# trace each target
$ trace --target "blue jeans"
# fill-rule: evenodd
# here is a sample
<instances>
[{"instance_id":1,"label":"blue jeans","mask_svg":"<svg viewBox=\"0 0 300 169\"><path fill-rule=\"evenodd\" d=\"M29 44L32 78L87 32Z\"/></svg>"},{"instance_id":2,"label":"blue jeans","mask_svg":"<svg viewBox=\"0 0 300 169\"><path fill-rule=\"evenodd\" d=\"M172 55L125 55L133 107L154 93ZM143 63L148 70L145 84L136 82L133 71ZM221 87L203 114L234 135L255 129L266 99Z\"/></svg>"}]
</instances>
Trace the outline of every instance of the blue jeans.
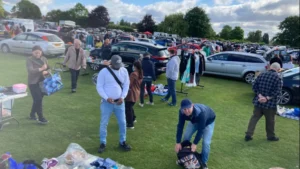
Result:
<instances>
[{"instance_id":1,"label":"blue jeans","mask_svg":"<svg viewBox=\"0 0 300 169\"><path fill-rule=\"evenodd\" d=\"M214 125L215 123L213 122L205 128L203 132L202 151L202 162L206 164L207 164L209 156L210 150L211 139L212 139L214 129ZM192 136L197 130L198 126L197 124L193 124L190 122L189 122L186 128L186 130L184 134L184 140L191 140Z\"/></svg>"},{"instance_id":2,"label":"blue jeans","mask_svg":"<svg viewBox=\"0 0 300 169\"><path fill-rule=\"evenodd\" d=\"M121 105L113 104L108 103L106 100L102 99L102 101L100 107L101 114L100 127L99 132L100 130L100 143L106 144L107 130L107 126L110 118L113 112L114 112L115 115L117 119L119 126L119 131L120 143L126 141L126 125L125 110L125 106L124 101Z\"/></svg>"},{"instance_id":3,"label":"blue jeans","mask_svg":"<svg viewBox=\"0 0 300 169\"><path fill-rule=\"evenodd\" d=\"M168 92L166 96L165 95L165 100L167 100L171 97L169 96L172 96L172 101L171 103L175 105L176 105L177 100L176 99L176 80L173 80L168 78L167 80L168 86Z\"/></svg>"}]
</instances>

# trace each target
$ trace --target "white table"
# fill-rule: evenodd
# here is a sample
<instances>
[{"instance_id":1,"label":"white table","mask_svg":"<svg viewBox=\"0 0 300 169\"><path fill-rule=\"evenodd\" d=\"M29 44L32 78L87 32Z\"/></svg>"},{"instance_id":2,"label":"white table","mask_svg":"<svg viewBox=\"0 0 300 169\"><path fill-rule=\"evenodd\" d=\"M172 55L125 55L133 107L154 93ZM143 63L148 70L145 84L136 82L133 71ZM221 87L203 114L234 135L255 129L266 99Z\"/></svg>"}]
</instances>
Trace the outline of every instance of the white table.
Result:
<instances>
[{"instance_id":1,"label":"white table","mask_svg":"<svg viewBox=\"0 0 300 169\"><path fill-rule=\"evenodd\" d=\"M26 97L29 94L25 93L23 93L21 94L7 95L6 97L2 98L0 98L0 132L3 128L3 127L8 120L13 120L17 121L17 122L19 126L19 121L13 117L12 113L13 101L15 99ZM9 101L10 105L10 107L8 108L4 108L11 111L11 115L9 116L2 117L2 110L3 102L7 102L5 101Z\"/></svg>"}]
</instances>

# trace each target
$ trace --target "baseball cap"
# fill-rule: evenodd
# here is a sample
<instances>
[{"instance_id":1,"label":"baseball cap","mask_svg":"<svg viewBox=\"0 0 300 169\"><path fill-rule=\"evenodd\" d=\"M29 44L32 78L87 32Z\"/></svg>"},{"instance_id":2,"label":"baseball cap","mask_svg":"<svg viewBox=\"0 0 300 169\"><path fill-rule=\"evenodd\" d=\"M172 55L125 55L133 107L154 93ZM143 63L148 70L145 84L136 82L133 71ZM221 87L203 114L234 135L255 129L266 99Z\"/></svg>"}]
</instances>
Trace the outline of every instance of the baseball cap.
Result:
<instances>
[{"instance_id":1,"label":"baseball cap","mask_svg":"<svg viewBox=\"0 0 300 169\"><path fill-rule=\"evenodd\" d=\"M185 109L190 108L192 107L192 103L191 100L187 99L183 99L181 102L181 109L180 107L181 110Z\"/></svg>"},{"instance_id":2,"label":"baseball cap","mask_svg":"<svg viewBox=\"0 0 300 169\"><path fill-rule=\"evenodd\" d=\"M111 64L113 67L114 68L118 69L122 67L123 66L122 59L119 55L113 55L111 58Z\"/></svg>"}]
</instances>

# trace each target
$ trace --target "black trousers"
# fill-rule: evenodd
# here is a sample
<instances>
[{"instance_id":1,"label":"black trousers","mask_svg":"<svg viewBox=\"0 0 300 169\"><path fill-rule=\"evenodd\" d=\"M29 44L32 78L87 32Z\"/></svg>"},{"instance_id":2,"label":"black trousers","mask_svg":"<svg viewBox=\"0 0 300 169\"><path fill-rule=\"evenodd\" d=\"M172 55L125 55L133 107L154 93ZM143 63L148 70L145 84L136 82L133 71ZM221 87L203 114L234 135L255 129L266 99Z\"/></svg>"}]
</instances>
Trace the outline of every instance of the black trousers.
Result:
<instances>
[{"instance_id":1,"label":"black trousers","mask_svg":"<svg viewBox=\"0 0 300 169\"><path fill-rule=\"evenodd\" d=\"M151 91L152 81L142 81L140 89L140 103L143 104L144 104L144 99L145 87L146 85L146 89L148 93L148 95L150 100L149 100L152 104L153 102L153 96Z\"/></svg>"},{"instance_id":2,"label":"black trousers","mask_svg":"<svg viewBox=\"0 0 300 169\"><path fill-rule=\"evenodd\" d=\"M39 84L30 84L29 87L32 96L33 102L33 103L30 115L31 117L35 117L36 112L37 114L39 119L45 118L43 116L43 107L42 109L43 96L44 96L40 89Z\"/></svg>"},{"instance_id":3,"label":"black trousers","mask_svg":"<svg viewBox=\"0 0 300 169\"><path fill-rule=\"evenodd\" d=\"M200 73L196 73L196 84L199 85L200 85L200 78L201 74Z\"/></svg>"},{"instance_id":4,"label":"black trousers","mask_svg":"<svg viewBox=\"0 0 300 169\"><path fill-rule=\"evenodd\" d=\"M133 127L134 123L134 121L136 118L133 107L135 104L135 102L133 102L125 101L125 107L126 121L128 126Z\"/></svg>"},{"instance_id":5,"label":"black trousers","mask_svg":"<svg viewBox=\"0 0 300 169\"><path fill-rule=\"evenodd\" d=\"M71 89L76 89L77 87L77 82L80 71L81 70L78 70L70 69L71 77Z\"/></svg>"}]
</instances>

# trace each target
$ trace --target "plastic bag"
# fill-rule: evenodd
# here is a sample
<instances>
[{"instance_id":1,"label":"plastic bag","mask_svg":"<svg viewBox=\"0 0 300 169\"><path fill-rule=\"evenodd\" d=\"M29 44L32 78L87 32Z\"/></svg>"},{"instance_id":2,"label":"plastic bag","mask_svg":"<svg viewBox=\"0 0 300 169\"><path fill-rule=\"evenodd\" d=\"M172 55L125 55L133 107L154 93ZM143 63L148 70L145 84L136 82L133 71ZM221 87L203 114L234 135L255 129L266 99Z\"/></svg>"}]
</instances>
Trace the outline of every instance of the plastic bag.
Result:
<instances>
[{"instance_id":1,"label":"plastic bag","mask_svg":"<svg viewBox=\"0 0 300 169\"><path fill-rule=\"evenodd\" d=\"M40 86L42 93L48 96L54 93L55 93L63 88L63 85L60 74L58 72L44 79L44 81L40 83Z\"/></svg>"}]
</instances>

